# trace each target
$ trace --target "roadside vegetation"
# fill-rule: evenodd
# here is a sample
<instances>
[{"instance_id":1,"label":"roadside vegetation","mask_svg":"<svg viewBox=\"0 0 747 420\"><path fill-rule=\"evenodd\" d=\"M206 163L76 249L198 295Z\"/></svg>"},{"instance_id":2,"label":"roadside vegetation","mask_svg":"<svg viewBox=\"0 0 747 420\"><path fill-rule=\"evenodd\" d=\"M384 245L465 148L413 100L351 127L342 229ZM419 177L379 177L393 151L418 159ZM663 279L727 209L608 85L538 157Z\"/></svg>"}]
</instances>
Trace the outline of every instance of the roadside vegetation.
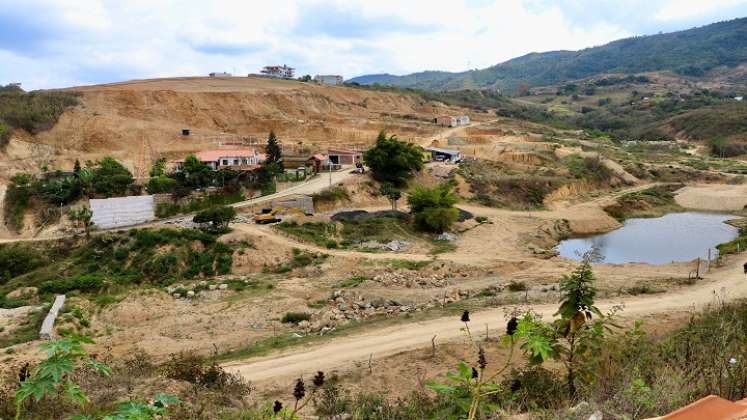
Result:
<instances>
[{"instance_id":1,"label":"roadside vegetation","mask_svg":"<svg viewBox=\"0 0 747 420\"><path fill-rule=\"evenodd\" d=\"M234 248L217 241L217 235L194 230L152 229L141 229L118 233L113 232L94 236L87 242L81 244L73 239L62 240L54 245L0 245L0 272L4 273L0 279L0 297L19 287L37 287L42 301L50 299L52 294L71 293L89 294L94 297L118 292L137 285L167 286L181 280L227 274L231 272ZM28 303L23 298L13 301L3 300L3 306L17 307Z\"/></svg>"}]
</instances>

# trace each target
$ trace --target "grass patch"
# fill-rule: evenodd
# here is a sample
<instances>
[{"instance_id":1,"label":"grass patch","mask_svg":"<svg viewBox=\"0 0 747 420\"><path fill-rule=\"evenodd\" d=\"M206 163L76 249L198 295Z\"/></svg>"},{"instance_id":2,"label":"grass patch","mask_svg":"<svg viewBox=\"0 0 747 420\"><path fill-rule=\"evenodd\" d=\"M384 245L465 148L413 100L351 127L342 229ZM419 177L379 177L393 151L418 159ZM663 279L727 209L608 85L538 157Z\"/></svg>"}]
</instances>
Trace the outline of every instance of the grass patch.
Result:
<instances>
[{"instance_id":1,"label":"grass patch","mask_svg":"<svg viewBox=\"0 0 747 420\"><path fill-rule=\"evenodd\" d=\"M38 309L29 314L27 318L15 329L8 335L4 333L0 333L0 348L3 348L35 340L39 337L39 332L42 323L46 315L46 311L42 309Z\"/></svg>"},{"instance_id":2,"label":"grass patch","mask_svg":"<svg viewBox=\"0 0 747 420\"><path fill-rule=\"evenodd\" d=\"M196 212L218 206L224 206L245 200L244 195L239 191L227 193L214 193L206 195L202 197L193 199L186 203L159 203L156 208L156 216L160 218L172 217L180 214L184 214Z\"/></svg>"},{"instance_id":3,"label":"grass patch","mask_svg":"<svg viewBox=\"0 0 747 420\"><path fill-rule=\"evenodd\" d=\"M683 184L667 184L625 194L618 198L617 203L606 207L604 210L611 216L621 222L630 218L644 218L659 217L669 213L685 211L675 201L673 192L681 188Z\"/></svg>"},{"instance_id":4,"label":"grass patch","mask_svg":"<svg viewBox=\"0 0 747 420\"><path fill-rule=\"evenodd\" d=\"M392 268L399 269L405 269L409 270L418 271L426 267L431 264L434 260L413 261L409 260L396 259L392 259L381 262L376 262Z\"/></svg>"},{"instance_id":5,"label":"grass patch","mask_svg":"<svg viewBox=\"0 0 747 420\"><path fill-rule=\"evenodd\" d=\"M452 252L456 251L457 247L454 243L447 241L433 241L433 246L430 252L431 255L435 255Z\"/></svg>"},{"instance_id":6,"label":"grass patch","mask_svg":"<svg viewBox=\"0 0 747 420\"><path fill-rule=\"evenodd\" d=\"M354 276L340 282L335 285L335 288L355 288L371 279L365 276Z\"/></svg>"},{"instance_id":7,"label":"grass patch","mask_svg":"<svg viewBox=\"0 0 747 420\"><path fill-rule=\"evenodd\" d=\"M313 202L315 206L322 204L332 204L345 201L350 201L350 195L348 191L345 187L341 186L332 186L312 195Z\"/></svg>"},{"instance_id":8,"label":"grass patch","mask_svg":"<svg viewBox=\"0 0 747 420\"><path fill-rule=\"evenodd\" d=\"M327 254L316 253L294 248L292 251L291 259L286 263L273 266L267 266L262 270L267 273L281 274L290 272L295 269L314 265L317 266L323 263L328 258Z\"/></svg>"},{"instance_id":9,"label":"grass patch","mask_svg":"<svg viewBox=\"0 0 747 420\"><path fill-rule=\"evenodd\" d=\"M125 232L113 232L93 236L89 242L60 241L42 251L48 263L11 279L0 286L1 294L22 286L36 286L43 294L60 293L75 291L85 293L104 292L111 294L135 284L149 284L165 286L177 281L199 277L230 274L234 249L230 246L217 241L217 236L195 230L157 229L138 229Z\"/></svg>"}]
</instances>

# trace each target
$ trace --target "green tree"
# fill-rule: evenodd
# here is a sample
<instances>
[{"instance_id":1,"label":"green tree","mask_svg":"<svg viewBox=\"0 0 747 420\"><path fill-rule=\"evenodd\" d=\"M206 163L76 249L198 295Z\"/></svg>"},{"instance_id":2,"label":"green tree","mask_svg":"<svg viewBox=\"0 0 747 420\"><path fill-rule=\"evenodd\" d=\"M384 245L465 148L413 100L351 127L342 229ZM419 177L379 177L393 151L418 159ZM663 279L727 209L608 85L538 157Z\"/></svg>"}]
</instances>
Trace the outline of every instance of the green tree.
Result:
<instances>
[{"instance_id":1,"label":"green tree","mask_svg":"<svg viewBox=\"0 0 747 420\"><path fill-rule=\"evenodd\" d=\"M25 173L18 173L12 177L6 191L4 203L4 219L6 223L11 229L20 230L23 226L23 220L24 212L29 208L33 192L33 186L34 178L31 174Z\"/></svg>"},{"instance_id":2,"label":"green tree","mask_svg":"<svg viewBox=\"0 0 747 420\"><path fill-rule=\"evenodd\" d=\"M186 186L193 188L202 188L210 185L212 182L214 174L210 167L203 163L195 155L191 154L185 159L182 170L182 183Z\"/></svg>"},{"instance_id":3,"label":"green tree","mask_svg":"<svg viewBox=\"0 0 747 420\"><path fill-rule=\"evenodd\" d=\"M57 340L46 342L39 347L47 353L47 358L43 360L33 369L30 377L24 380L15 394L16 414L16 420L20 420L25 400L32 398L38 401L48 397L60 396L77 405L82 405L88 402L89 398L76 381L76 370L84 368L90 369L104 376L111 376L111 369L105 365L89 357L82 345L94 343L89 337L71 336Z\"/></svg>"},{"instance_id":4,"label":"green tree","mask_svg":"<svg viewBox=\"0 0 747 420\"><path fill-rule=\"evenodd\" d=\"M80 162L78 159L76 159L74 164L74 168L73 170L74 176L78 177L82 169Z\"/></svg>"},{"instance_id":5,"label":"green tree","mask_svg":"<svg viewBox=\"0 0 747 420\"><path fill-rule=\"evenodd\" d=\"M106 197L117 196L122 196L126 194L129 189L134 183L134 179L130 171L114 158L107 156L97 162L93 169L93 179L92 186L95 193Z\"/></svg>"},{"instance_id":6,"label":"green tree","mask_svg":"<svg viewBox=\"0 0 747 420\"><path fill-rule=\"evenodd\" d=\"M449 228L458 219L458 209L454 206L457 201L456 195L452 192L453 186L451 183L443 183L433 188L423 187L417 187L408 195L408 203L414 216L415 223L418 228L423 230L440 233Z\"/></svg>"},{"instance_id":7,"label":"green tree","mask_svg":"<svg viewBox=\"0 0 747 420\"><path fill-rule=\"evenodd\" d=\"M416 172L423 168L423 160L422 149L418 146L405 142L399 141L395 135L387 137L385 131L379 133L375 146L366 151L363 157L365 164L371 169L373 177L378 181L391 183L396 187L400 187L406 184L407 180Z\"/></svg>"},{"instance_id":8,"label":"green tree","mask_svg":"<svg viewBox=\"0 0 747 420\"><path fill-rule=\"evenodd\" d=\"M397 210L397 202L401 197L401 191L392 184L390 183L383 183L380 189L380 193L387 198L390 202L393 210Z\"/></svg>"},{"instance_id":9,"label":"green tree","mask_svg":"<svg viewBox=\"0 0 747 420\"><path fill-rule=\"evenodd\" d=\"M68 213L68 217L72 221L85 230L86 238L90 238L90 231L94 224L92 218L93 214L89 207L83 206L77 209L70 209Z\"/></svg>"},{"instance_id":10,"label":"green tree","mask_svg":"<svg viewBox=\"0 0 747 420\"><path fill-rule=\"evenodd\" d=\"M194 223L205 224L210 224L206 230L208 230L216 233L227 232L230 221L236 216L236 212L234 208L229 206L215 206L199 212L194 216L193 221Z\"/></svg>"},{"instance_id":11,"label":"green tree","mask_svg":"<svg viewBox=\"0 0 747 420\"><path fill-rule=\"evenodd\" d=\"M282 152L277 138L274 131L270 131L265 149L266 155L266 163L275 163L280 164L282 161Z\"/></svg>"},{"instance_id":12,"label":"green tree","mask_svg":"<svg viewBox=\"0 0 747 420\"><path fill-rule=\"evenodd\" d=\"M163 176L165 175L166 167L166 162L165 158L158 158L154 163L154 164L149 173L150 177L156 177Z\"/></svg>"},{"instance_id":13,"label":"green tree","mask_svg":"<svg viewBox=\"0 0 747 420\"><path fill-rule=\"evenodd\" d=\"M81 197L82 192L79 180L75 177L65 177L63 178L49 181L41 184L41 193L45 200L50 203L58 206L65 205L74 201Z\"/></svg>"}]
</instances>

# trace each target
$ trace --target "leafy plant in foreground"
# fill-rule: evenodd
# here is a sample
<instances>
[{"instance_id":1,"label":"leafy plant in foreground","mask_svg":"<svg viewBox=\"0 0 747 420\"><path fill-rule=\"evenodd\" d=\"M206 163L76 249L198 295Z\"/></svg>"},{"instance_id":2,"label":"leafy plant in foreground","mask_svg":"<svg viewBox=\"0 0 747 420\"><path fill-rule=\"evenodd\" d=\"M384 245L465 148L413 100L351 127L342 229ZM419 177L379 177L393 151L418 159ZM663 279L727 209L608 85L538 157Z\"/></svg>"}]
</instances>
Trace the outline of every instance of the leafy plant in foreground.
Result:
<instances>
[{"instance_id":1,"label":"leafy plant in foreground","mask_svg":"<svg viewBox=\"0 0 747 420\"><path fill-rule=\"evenodd\" d=\"M39 347L47 353L47 358L39 363L32 371L31 376L23 381L15 395L16 411L16 420L20 420L24 402L33 397L37 402L44 398L59 395L78 405L83 405L89 401L88 397L74 379L75 369L85 366L105 376L111 375L111 369L105 365L89 357L82 344L90 344L94 342L90 338L78 336L71 336L57 340L46 342Z\"/></svg>"}]
</instances>

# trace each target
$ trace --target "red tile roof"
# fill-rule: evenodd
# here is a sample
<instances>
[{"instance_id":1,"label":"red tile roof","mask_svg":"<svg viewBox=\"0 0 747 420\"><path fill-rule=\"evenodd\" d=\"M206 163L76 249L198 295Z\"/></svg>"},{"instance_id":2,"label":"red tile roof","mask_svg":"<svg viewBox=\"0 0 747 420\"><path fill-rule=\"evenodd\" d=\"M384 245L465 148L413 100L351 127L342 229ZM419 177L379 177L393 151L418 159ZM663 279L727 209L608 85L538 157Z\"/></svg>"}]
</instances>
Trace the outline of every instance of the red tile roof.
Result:
<instances>
[{"instance_id":1,"label":"red tile roof","mask_svg":"<svg viewBox=\"0 0 747 420\"><path fill-rule=\"evenodd\" d=\"M714 395L709 395L662 417L661 420L734 420L747 418L747 399L734 402L724 399Z\"/></svg>"}]
</instances>

